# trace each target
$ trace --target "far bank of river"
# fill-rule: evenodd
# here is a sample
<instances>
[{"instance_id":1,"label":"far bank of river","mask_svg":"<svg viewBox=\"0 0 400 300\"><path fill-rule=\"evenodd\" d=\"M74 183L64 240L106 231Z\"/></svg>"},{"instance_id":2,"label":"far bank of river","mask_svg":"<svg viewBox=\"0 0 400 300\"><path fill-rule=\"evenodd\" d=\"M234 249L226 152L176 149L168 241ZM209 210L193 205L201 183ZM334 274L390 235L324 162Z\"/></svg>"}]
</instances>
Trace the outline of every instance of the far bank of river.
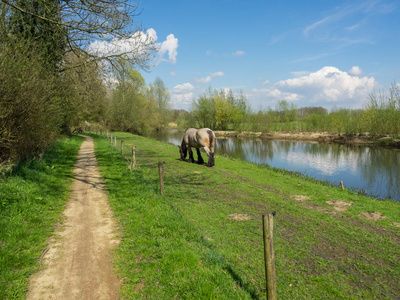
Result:
<instances>
[{"instance_id":1,"label":"far bank of river","mask_svg":"<svg viewBox=\"0 0 400 300\"><path fill-rule=\"evenodd\" d=\"M232 132L226 132L222 133L217 131L216 154L221 155L226 155L233 158L244 160L254 163L301 173L319 180L325 180L337 186L342 180L346 188L364 191L367 195L383 199L392 199L400 202L400 167L400 150L395 148L377 147L376 143L366 140L355 140L351 141L345 140L341 143L332 141L329 135L305 134L299 134L295 136L287 134L278 134L267 136L254 133L245 135ZM177 145L181 143L183 133L175 129L155 132L151 137L161 141Z\"/></svg>"},{"instance_id":2,"label":"far bank of river","mask_svg":"<svg viewBox=\"0 0 400 300\"><path fill-rule=\"evenodd\" d=\"M216 137L219 138L247 138L266 139L279 140L302 141L308 142L333 143L351 145L370 145L385 146L395 148L400 148L400 139L394 139L388 136L371 137L366 134L364 135L345 135L323 132L306 132L294 133L276 132L272 133L252 132L219 131L215 131Z\"/></svg>"}]
</instances>

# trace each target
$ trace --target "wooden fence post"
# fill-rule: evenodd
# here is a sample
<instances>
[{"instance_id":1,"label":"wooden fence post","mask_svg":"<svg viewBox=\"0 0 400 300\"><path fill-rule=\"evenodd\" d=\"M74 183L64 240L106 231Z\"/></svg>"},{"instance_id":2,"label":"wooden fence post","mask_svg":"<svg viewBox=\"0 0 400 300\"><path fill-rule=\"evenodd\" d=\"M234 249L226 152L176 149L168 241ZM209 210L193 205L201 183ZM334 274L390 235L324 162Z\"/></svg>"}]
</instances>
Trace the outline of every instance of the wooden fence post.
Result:
<instances>
[{"instance_id":1,"label":"wooden fence post","mask_svg":"<svg viewBox=\"0 0 400 300\"><path fill-rule=\"evenodd\" d=\"M163 195L164 193L164 187L163 170L163 162L159 162L158 165L159 170L160 184L160 194Z\"/></svg>"},{"instance_id":2,"label":"wooden fence post","mask_svg":"<svg viewBox=\"0 0 400 300\"><path fill-rule=\"evenodd\" d=\"M114 143L116 149L117 147L117 139L115 135L114 137Z\"/></svg>"},{"instance_id":3,"label":"wooden fence post","mask_svg":"<svg viewBox=\"0 0 400 300\"><path fill-rule=\"evenodd\" d=\"M135 168L136 166L135 150L135 146L133 146L132 149L132 156L131 165L131 169Z\"/></svg>"},{"instance_id":4,"label":"wooden fence post","mask_svg":"<svg viewBox=\"0 0 400 300\"><path fill-rule=\"evenodd\" d=\"M344 190L344 186L343 181L340 181L340 185L342 190Z\"/></svg>"},{"instance_id":5,"label":"wooden fence post","mask_svg":"<svg viewBox=\"0 0 400 300\"><path fill-rule=\"evenodd\" d=\"M113 136L111 132L110 134L110 142L112 145L113 141Z\"/></svg>"},{"instance_id":6,"label":"wooden fence post","mask_svg":"<svg viewBox=\"0 0 400 300\"><path fill-rule=\"evenodd\" d=\"M121 140L121 154L123 157L123 146L124 142L125 141Z\"/></svg>"},{"instance_id":7,"label":"wooden fence post","mask_svg":"<svg viewBox=\"0 0 400 300\"><path fill-rule=\"evenodd\" d=\"M265 264L266 282L266 288L267 292L266 297L267 300L277 300L276 285L276 280L275 263L273 241L273 216L275 215L275 211L274 213L269 213L265 215L262 215L263 227L264 251Z\"/></svg>"}]
</instances>

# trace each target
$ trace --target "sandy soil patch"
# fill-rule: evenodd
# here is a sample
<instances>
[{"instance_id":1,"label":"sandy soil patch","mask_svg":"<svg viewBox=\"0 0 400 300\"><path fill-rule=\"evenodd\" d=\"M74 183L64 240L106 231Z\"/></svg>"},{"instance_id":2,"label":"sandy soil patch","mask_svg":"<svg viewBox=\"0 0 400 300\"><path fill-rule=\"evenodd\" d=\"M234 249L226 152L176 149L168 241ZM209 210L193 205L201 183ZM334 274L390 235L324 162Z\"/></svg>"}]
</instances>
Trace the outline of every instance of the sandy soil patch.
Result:
<instances>
[{"instance_id":1,"label":"sandy soil patch","mask_svg":"<svg viewBox=\"0 0 400 300\"><path fill-rule=\"evenodd\" d=\"M251 216L246 214L231 214L226 217L229 219L231 219L239 221L247 220L251 219Z\"/></svg>"},{"instance_id":2,"label":"sandy soil patch","mask_svg":"<svg viewBox=\"0 0 400 300\"><path fill-rule=\"evenodd\" d=\"M366 212L362 214L361 213L360 217L373 221L382 220L387 218L387 217L383 215L379 212Z\"/></svg>"},{"instance_id":3,"label":"sandy soil patch","mask_svg":"<svg viewBox=\"0 0 400 300\"><path fill-rule=\"evenodd\" d=\"M75 177L72 187L71 197L64 212L65 220L60 229L49 242L49 247L43 258L44 269L31 276L27 299L118 299L118 294L120 283L114 271L112 260L111 250L117 246L119 242L115 232L116 228L103 186L94 151L93 138L87 136L80 149L78 158L74 169Z\"/></svg>"},{"instance_id":4,"label":"sandy soil patch","mask_svg":"<svg viewBox=\"0 0 400 300\"><path fill-rule=\"evenodd\" d=\"M330 200L325 202L327 203L334 206L334 209L339 212L342 212L347 210L348 206L351 206L352 204L352 202L346 202L342 200Z\"/></svg>"},{"instance_id":5,"label":"sandy soil patch","mask_svg":"<svg viewBox=\"0 0 400 300\"><path fill-rule=\"evenodd\" d=\"M309 200L310 198L309 196L301 195L296 195L294 198L294 200L298 201L302 201Z\"/></svg>"}]
</instances>

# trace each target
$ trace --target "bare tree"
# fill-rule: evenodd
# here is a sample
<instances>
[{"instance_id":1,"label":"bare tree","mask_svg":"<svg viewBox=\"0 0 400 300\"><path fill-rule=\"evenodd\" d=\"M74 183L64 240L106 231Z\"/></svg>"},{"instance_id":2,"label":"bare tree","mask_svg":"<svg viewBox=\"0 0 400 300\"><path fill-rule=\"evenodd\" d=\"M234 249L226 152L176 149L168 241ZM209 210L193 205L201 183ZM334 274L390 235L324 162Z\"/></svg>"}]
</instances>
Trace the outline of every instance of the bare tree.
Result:
<instances>
[{"instance_id":1,"label":"bare tree","mask_svg":"<svg viewBox=\"0 0 400 300\"><path fill-rule=\"evenodd\" d=\"M49 26L42 26L42 34L48 34L48 27L54 28L51 32L64 33L62 45L64 53L74 52L77 57L83 55L88 58L86 62L97 62L106 60L112 64L118 59L122 57L129 62L132 66L147 69L153 53L156 49L154 39L149 35L144 34L140 25L134 20L141 12L139 4L130 0L18 0L0 0L10 8L7 12L9 22L15 15L25 16L25 18L14 19L14 23L11 29L16 28L15 23L36 20ZM108 51L96 51L95 47L88 47L94 43L100 46L100 42L109 43ZM47 40L57 41L53 36L46 36ZM25 24L17 24L23 28L19 31L26 31ZM37 28L37 22L33 22L31 28ZM2 4L2 14L7 10ZM117 41L125 47L118 47Z\"/></svg>"}]
</instances>

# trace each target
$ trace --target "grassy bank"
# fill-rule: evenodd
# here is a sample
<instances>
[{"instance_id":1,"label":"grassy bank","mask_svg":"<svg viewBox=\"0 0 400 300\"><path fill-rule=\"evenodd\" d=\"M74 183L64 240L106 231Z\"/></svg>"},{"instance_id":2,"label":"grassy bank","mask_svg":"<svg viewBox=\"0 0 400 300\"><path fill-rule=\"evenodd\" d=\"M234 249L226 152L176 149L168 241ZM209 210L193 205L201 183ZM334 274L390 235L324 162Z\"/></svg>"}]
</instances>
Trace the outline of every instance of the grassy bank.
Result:
<instances>
[{"instance_id":1,"label":"grassy bank","mask_svg":"<svg viewBox=\"0 0 400 300\"><path fill-rule=\"evenodd\" d=\"M177 147L125 133L117 133L118 145L124 140L126 159L130 157L130 147L135 145L138 167L130 172L127 167L128 163L105 139L96 139L96 154L109 193L111 205L122 229L122 242L116 253L117 269L124 281L121 293L122 298L136 299L145 298L169 299L173 298L200 299L218 298L223 299L257 299L265 297L265 287L261 222L261 215L268 211L276 211L275 224L275 249L278 296L283 299L395 299L400 298L400 268L398 264L400 257L400 219L399 204L390 201L384 202L360 196L349 191L331 187L303 177L228 158L216 156L216 167L210 168L180 161ZM158 161L164 161L165 196L158 195ZM372 216L379 217L376 221L369 220Z\"/></svg>"},{"instance_id":2,"label":"grassy bank","mask_svg":"<svg viewBox=\"0 0 400 300\"><path fill-rule=\"evenodd\" d=\"M40 266L40 259L46 248L46 241L51 235L56 225L60 220L61 214L69 194L69 188L73 175L72 170L81 143L83 139L78 137L73 137L56 143L39 159L21 162L13 171L11 175L0 178L0 299L24 299L27 288L29 275L37 271Z\"/></svg>"}]
</instances>

